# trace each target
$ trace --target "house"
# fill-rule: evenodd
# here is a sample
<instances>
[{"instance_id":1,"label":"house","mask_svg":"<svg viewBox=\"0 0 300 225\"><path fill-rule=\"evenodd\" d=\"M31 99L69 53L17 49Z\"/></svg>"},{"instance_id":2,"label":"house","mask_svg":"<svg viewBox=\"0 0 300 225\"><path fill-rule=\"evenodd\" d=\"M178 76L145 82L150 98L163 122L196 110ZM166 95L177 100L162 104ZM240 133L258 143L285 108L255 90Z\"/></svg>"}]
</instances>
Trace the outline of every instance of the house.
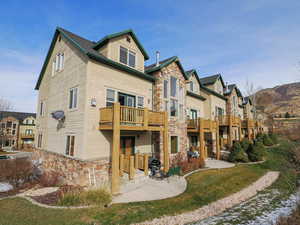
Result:
<instances>
[{"instance_id":1,"label":"house","mask_svg":"<svg viewBox=\"0 0 300 225\"><path fill-rule=\"evenodd\" d=\"M13 149L17 149L19 150L27 147L31 147L34 145L35 127L36 114L32 113L16 112L4 111L0 111L0 148Z\"/></svg>"},{"instance_id":2,"label":"house","mask_svg":"<svg viewBox=\"0 0 300 225\"><path fill-rule=\"evenodd\" d=\"M159 60L159 52L156 53L156 62L145 67L145 63L149 58L148 54L132 30L127 30L106 36L98 41L91 41L61 28L57 27L35 88L39 92L38 103L36 142L37 149L36 154L38 158L42 159L45 170L52 170L53 168L69 182L84 185L99 185L108 183L111 187L112 193L119 193L120 177L127 173L130 180L142 173L148 176L148 157L156 157L161 161L163 170L167 172L173 159L179 155L186 159L188 149L198 150L202 158L213 157L220 158L220 139L227 139L227 131L231 130L215 118L227 117L228 98L224 93L225 85L220 74L200 80L196 70L185 71L178 57L174 56L163 60Z\"/></svg>"}]
</instances>

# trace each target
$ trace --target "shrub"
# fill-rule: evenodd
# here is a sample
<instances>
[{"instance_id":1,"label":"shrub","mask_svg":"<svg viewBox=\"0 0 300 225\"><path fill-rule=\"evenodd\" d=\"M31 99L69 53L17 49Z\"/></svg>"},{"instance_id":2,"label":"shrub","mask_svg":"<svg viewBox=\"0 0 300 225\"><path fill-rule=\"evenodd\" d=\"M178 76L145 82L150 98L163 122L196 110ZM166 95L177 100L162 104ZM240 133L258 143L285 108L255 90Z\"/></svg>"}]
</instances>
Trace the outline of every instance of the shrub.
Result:
<instances>
[{"instance_id":1,"label":"shrub","mask_svg":"<svg viewBox=\"0 0 300 225\"><path fill-rule=\"evenodd\" d=\"M100 189L91 190L80 192L74 191L68 192L65 194L63 194L58 204L60 205L67 206L91 205L104 206L110 203L112 199L111 195L107 190L103 188L98 188Z\"/></svg>"},{"instance_id":2,"label":"shrub","mask_svg":"<svg viewBox=\"0 0 300 225\"><path fill-rule=\"evenodd\" d=\"M271 139L273 143L274 144L278 144L278 135L274 133L270 133L269 136Z\"/></svg>"},{"instance_id":3,"label":"shrub","mask_svg":"<svg viewBox=\"0 0 300 225\"><path fill-rule=\"evenodd\" d=\"M250 144L252 143L248 140L250 139L244 138L241 142L240 144L244 151L247 152L248 149Z\"/></svg>"},{"instance_id":4,"label":"shrub","mask_svg":"<svg viewBox=\"0 0 300 225\"><path fill-rule=\"evenodd\" d=\"M265 148L261 141L260 143L259 141L254 144L251 144L248 149L247 153L250 160L251 161L253 162L262 161L265 155Z\"/></svg>"},{"instance_id":5,"label":"shrub","mask_svg":"<svg viewBox=\"0 0 300 225\"><path fill-rule=\"evenodd\" d=\"M61 178L60 174L54 171L49 171L51 172L44 172L39 179L40 184L45 187L49 187L58 186L63 182L61 182Z\"/></svg>"},{"instance_id":6,"label":"shrub","mask_svg":"<svg viewBox=\"0 0 300 225\"><path fill-rule=\"evenodd\" d=\"M235 142L233 146L230 154L229 155L228 160L231 162L247 162L249 161L248 156L245 152L241 146L239 142Z\"/></svg>"},{"instance_id":7,"label":"shrub","mask_svg":"<svg viewBox=\"0 0 300 225\"><path fill-rule=\"evenodd\" d=\"M167 174L169 175L173 174L174 176L178 170L178 169L175 168L180 168L180 172L184 174L196 170L205 166L205 162L201 157L197 158L188 158L183 156L185 155L178 153L173 159L171 165L170 173Z\"/></svg>"},{"instance_id":8,"label":"shrub","mask_svg":"<svg viewBox=\"0 0 300 225\"><path fill-rule=\"evenodd\" d=\"M271 139L268 134L264 134L263 137L263 144L266 146L272 146L273 144L272 140Z\"/></svg>"}]
</instances>

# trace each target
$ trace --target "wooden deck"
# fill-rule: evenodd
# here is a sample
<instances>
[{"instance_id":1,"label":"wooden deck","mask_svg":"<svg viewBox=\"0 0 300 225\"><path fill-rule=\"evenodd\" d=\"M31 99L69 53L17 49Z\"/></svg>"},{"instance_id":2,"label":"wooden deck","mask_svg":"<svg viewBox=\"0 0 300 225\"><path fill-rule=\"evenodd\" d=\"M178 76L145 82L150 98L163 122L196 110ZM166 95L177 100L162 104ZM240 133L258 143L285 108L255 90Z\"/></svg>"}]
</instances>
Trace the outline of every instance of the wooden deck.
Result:
<instances>
[{"instance_id":1,"label":"wooden deck","mask_svg":"<svg viewBox=\"0 0 300 225\"><path fill-rule=\"evenodd\" d=\"M219 125L222 126L230 126L239 127L241 124L241 119L238 117L233 116L229 115L225 115L223 116L218 116L217 119L219 121Z\"/></svg>"},{"instance_id":2,"label":"wooden deck","mask_svg":"<svg viewBox=\"0 0 300 225\"><path fill-rule=\"evenodd\" d=\"M164 129L165 117L165 112L156 112L149 110L146 108L140 109L142 108L137 108L124 106L120 106L119 114L120 120L120 130L125 130L148 131L161 131ZM100 109L100 115L99 130L113 130L113 107L105 107Z\"/></svg>"}]
</instances>

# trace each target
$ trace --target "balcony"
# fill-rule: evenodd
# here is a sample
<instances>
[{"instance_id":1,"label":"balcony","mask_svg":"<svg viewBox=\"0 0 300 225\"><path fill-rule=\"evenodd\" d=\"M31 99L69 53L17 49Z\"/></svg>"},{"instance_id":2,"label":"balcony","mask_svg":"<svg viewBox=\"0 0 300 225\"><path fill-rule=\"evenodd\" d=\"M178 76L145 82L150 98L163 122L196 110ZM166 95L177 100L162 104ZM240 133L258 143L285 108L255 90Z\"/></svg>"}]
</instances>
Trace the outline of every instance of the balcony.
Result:
<instances>
[{"instance_id":1,"label":"balcony","mask_svg":"<svg viewBox=\"0 0 300 225\"><path fill-rule=\"evenodd\" d=\"M247 120L243 120L242 123L242 128L254 128L255 126L255 121L250 119L245 119Z\"/></svg>"},{"instance_id":2,"label":"balcony","mask_svg":"<svg viewBox=\"0 0 300 225\"><path fill-rule=\"evenodd\" d=\"M236 126L236 127L240 126L241 122L241 119L238 117L233 116L229 115L225 115L223 116L218 116L219 124L221 126L229 126L231 124L232 126Z\"/></svg>"},{"instance_id":3,"label":"balcony","mask_svg":"<svg viewBox=\"0 0 300 225\"><path fill-rule=\"evenodd\" d=\"M118 123L120 127L120 130L141 130L159 131L164 129L165 124L167 121L167 114L164 112L158 112L152 111L146 108L135 108L133 107L121 106L117 104L113 107L108 107L100 108L100 115L99 130L113 130L113 125L115 121L120 121L116 123ZM115 119L114 117L115 114Z\"/></svg>"},{"instance_id":4,"label":"balcony","mask_svg":"<svg viewBox=\"0 0 300 225\"><path fill-rule=\"evenodd\" d=\"M187 128L188 132L197 132L201 130L199 129L203 129L203 131L211 132L217 129L217 122L212 120L199 118L197 119L188 119L187 122Z\"/></svg>"},{"instance_id":5,"label":"balcony","mask_svg":"<svg viewBox=\"0 0 300 225\"><path fill-rule=\"evenodd\" d=\"M21 139L34 139L34 134L27 134L23 133L25 134L20 134Z\"/></svg>"}]
</instances>

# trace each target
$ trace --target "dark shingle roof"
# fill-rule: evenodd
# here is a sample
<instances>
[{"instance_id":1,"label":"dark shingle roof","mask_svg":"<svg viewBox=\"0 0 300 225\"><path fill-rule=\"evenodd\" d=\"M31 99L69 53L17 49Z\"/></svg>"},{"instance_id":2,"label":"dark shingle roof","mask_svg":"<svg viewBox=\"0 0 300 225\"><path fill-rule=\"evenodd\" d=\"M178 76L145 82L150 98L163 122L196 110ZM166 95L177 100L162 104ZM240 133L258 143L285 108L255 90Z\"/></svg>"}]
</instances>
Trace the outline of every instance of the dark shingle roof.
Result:
<instances>
[{"instance_id":1,"label":"dark shingle roof","mask_svg":"<svg viewBox=\"0 0 300 225\"><path fill-rule=\"evenodd\" d=\"M245 97L244 98L243 105L245 105L249 102L252 106L252 102L249 96Z\"/></svg>"},{"instance_id":2,"label":"dark shingle roof","mask_svg":"<svg viewBox=\"0 0 300 225\"><path fill-rule=\"evenodd\" d=\"M222 76L220 75L222 74L215 74L217 75L213 75L205 77L200 79L201 84L207 86L205 85L210 85L214 84L220 77L221 82L224 88L225 86Z\"/></svg>"},{"instance_id":3,"label":"dark shingle roof","mask_svg":"<svg viewBox=\"0 0 300 225\"><path fill-rule=\"evenodd\" d=\"M20 112L2 111L0 111L0 120L2 120L4 118L9 117L13 117L20 121L21 122L28 117L32 117L36 118L36 113L32 113Z\"/></svg>"},{"instance_id":4,"label":"dark shingle roof","mask_svg":"<svg viewBox=\"0 0 300 225\"><path fill-rule=\"evenodd\" d=\"M132 29L128 29L120 32L108 35L103 38L96 43L93 47L94 49L98 49L105 45L109 40L120 36L128 34L131 35L134 40L138 46L145 58L146 61L147 59L148 61L149 57L147 53L142 45L135 34Z\"/></svg>"},{"instance_id":5,"label":"dark shingle roof","mask_svg":"<svg viewBox=\"0 0 300 225\"><path fill-rule=\"evenodd\" d=\"M228 85L227 89L228 89L225 93L225 95L230 95L234 89L236 90L237 94L239 97L243 97L241 92L237 86L236 84L231 84L229 85Z\"/></svg>"},{"instance_id":6,"label":"dark shingle roof","mask_svg":"<svg viewBox=\"0 0 300 225\"><path fill-rule=\"evenodd\" d=\"M59 34L67 40L82 53L91 59L92 59L99 62L113 67L120 70L127 72L131 74L139 77L153 82L155 79L151 76L149 75L132 68L126 66L122 64L109 59L94 49L97 45L97 43L92 41L90 41L75 34L62 28L58 27L56 30L49 49L45 60L41 71L37 82L35 88L37 90L38 90L44 74L47 65L54 47L57 38Z\"/></svg>"},{"instance_id":7,"label":"dark shingle roof","mask_svg":"<svg viewBox=\"0 0 300 225\"><path fill-rule=\"evenodd\" d=\"M187 91L187 95L198 99L202 101L205 101L206 99L204 96L194 93L190 91Z\"/></svg>"},{"instance_id":8,"label":"dark shingle roof","mask_svg":"<svg viewBox=\"0 0 300 225\"><path fill-rule=\"evenodd\" d=\"M157 64L152 64L148 66L145 67L145 73L151 74L152 73L156 71L158 71L163 68L174 62L177 63L177 64L186 80L188 79L182 65L181 64L178 57L177 56L173 56L173 57L168 58L161 61L160 61L158 66L155 65Z\"/></svg>"}]
</instances>

